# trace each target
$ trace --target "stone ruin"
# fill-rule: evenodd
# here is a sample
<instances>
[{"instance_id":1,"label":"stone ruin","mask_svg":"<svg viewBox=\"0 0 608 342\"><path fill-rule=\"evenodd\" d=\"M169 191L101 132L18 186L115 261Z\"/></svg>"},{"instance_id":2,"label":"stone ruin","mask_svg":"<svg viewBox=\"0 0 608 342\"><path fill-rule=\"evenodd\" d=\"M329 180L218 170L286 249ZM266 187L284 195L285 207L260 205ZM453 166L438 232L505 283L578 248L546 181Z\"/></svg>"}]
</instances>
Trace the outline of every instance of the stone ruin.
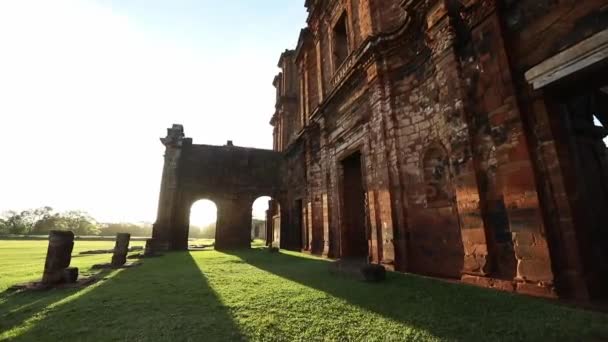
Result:
<instances>
[{"instance_id":1,"label":"stone ruin","mask_svg":"<svg viewBox=\"0 0 608 342\"><path fill-rule=\"evenodd\" d=\"M283 51L278 62L280 73L275 77L276 105L270 122L273 127L273 151L243 148L230 143L224 146L194 145L180 124L171 127L162 141L166 149L154 238L159 250L187 250L190 205L201 198L212 200L218 208L216 249L249 247L252 201L261 195L274 198L267 212L267 244L337 259L359 258L391 270L459 280L466 283L518 293L583 300L606 300L608 294L608 153L603 139L608 135L608 32L605 0L577 2L575 11L570 1L415 0L354 0L332 1L310 0L304 2L309 13L295 49Z\"/></svg>"},{"instance_id":2,"label":"stone ruin","mask_svg":"<svg viewBox=\"0 0 608 342\"><path fill-rule=\"evenodd\" d=\"M158 251L166 250L167 249L157 242L159 241L155 239L147 239L145 245L145 247L143 257L147 258L150 257L155 257L163 255Z\"/></svg>"},{"instance_id":3,"label":"stone ruin","mask_svg":"<svg viewBox=\"0 0 608 342\"><path fill-rule=\"evenodd\" d=\"M49 235L49 242L42 281L42 284L52 286L64 283L75 283L78 278L78 268L73 267L69 267L74 244L74 234L70 231L51 231Z\"/></svg>"},{"instance_id":4,"label":"stone ruin","mask_svg":"<svg viewBox=\"0 0 608 342\"><path fill-rule=\"evenodd\" d=\"M116 236L116 240L114 249L111 263L112 267L121 267L126 264L127 259L127 255L129 251L130 234L126 233L118 233Z\"/></svg>"},{"instance_id":5,"label":"stone ruin","mask_svg":"<svg viewBox=\"0 0 608 342\"><path fill-rule=\"evenodd\" d=\"M70 231L51 231L49 234L49 241L42 280L38 282L33 282L21 284L17 284L9 288L10 291L33 290L43 290L56 287L71 286L87 286L99 280L99 277L95 276L79 279L79 269L75 267L70 267L71 257L74 245L74 234ZM140 265L140 263L131 263L127 264L127 254L134 249L129 249L130 234L126 233L118 233L117 235L111 263L94 265L91 267L94 269L107 269L126 268ZM80 253L83 255L92 254L101 254L108 253L107 249Z\"/></svg>"},{"instance_id":6,"label":"stone ruin","mask_svg":"<svg viewBox=\"0 0 608 342\"><path fill-rule=\"evenodd\" d=\"M70 267L72 253L74 245L74 234L70 231L51 231L49 234L49 241L42 278L41 281L13 285L7 289L10 291L33 290L44 290L57 287L68 286L72 286L78 283L85 284L89 283L89 279L79 280L79 269L75 267Z\"/></svg>"},{"instance_id":7,"label":"stone ruin","mask_svg":"<svg viewBox=\"0 0 608 342\"><path fill-rule=\"evenodd\" d=\"M131 235L128 233L116 233L115 246L112 250L108 250L92 251L90 252L95 252L106 253L109 251L113 252L112 258L110 263L98 264L92 266L93 269L109 269L128 268L139 265L139 263L127 263L127 259L137 258L141 257L141 254L128 257L129 252L137 250L141 250L141 247L136 247L130 248L129 246Z\"/></svg>"}]
</instances>

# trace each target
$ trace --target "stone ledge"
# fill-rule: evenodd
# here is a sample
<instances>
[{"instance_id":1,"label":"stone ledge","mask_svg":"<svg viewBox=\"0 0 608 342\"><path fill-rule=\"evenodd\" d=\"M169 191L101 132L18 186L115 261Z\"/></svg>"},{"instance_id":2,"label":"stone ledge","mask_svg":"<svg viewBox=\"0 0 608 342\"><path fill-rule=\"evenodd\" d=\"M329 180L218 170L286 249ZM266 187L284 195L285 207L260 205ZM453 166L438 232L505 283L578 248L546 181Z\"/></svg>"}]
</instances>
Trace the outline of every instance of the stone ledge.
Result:
<instances>
[{"instance_id":1,"label":"stone ledge","mask_svg":"<svg viewBox=\"0 0 608 342\"><path fill-rule=\"evenodd\" d=\"M575 45L561 52L532 68L525 73L525 77L528 82L532 84L535 90L542 88L554 82L603 60L608 59L608 28Z\"/></svg>"},{"instance_id":2,"label":"stone ledge","mask_svg":"<svg viewBox=\"0 0 608 342\"><path fill-rule=\"evenodd\" d=\"M469 275L463 275L461 279L461 283L482 287L489 288L501 291L542 297L553 299L558 298L553 286L521 282L513 280L505 280L488 277L475 276Z\"/></svg>"}]
</instances>

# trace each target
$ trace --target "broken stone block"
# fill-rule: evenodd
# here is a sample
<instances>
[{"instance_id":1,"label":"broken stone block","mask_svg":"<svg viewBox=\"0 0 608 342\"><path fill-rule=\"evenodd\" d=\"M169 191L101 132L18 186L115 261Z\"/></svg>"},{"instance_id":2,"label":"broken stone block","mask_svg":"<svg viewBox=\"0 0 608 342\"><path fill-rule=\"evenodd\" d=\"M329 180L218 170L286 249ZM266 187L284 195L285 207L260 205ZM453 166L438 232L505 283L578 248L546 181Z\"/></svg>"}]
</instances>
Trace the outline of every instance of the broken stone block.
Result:
<instances>
[{"instance_id":1,"label":"broken stone block","mask_svg":"<svg viewBox=\"0 0 608 342\"><path fill-rule=\"evenodd\" d=\"M362 259L348 259L343 259L330 263L329 270L331 274L340 275L354 278L358 280L372 282L378 282L386 280L386 269L384 266L376 264L371 264Z\"/></svg>"},{"instance_id":2,"label":"broken stone block","mask_svg":"<svg viewBox=\"0 0 608 342\"><path fill-rule=\"evenodd\" d=\"M79 269L76 267L69 267L63 270L63 282L65 283L72 284L77 282L79 274Z\"/></svg>"},{"instance_id":3,"label":"broken stone block","mask_svg":"<svg viewBox=\"0 0 608 342\"><path fill-rule=\"evenodd\" d=\"M161 256L163 255L159 252L165 250L165 251L168 249L166 245L161 243L156 239L147 239L146 242L143 257L154 257Z\"/></svg>"},{"instance_id":4,"label":"broken stone block","mask_svg":"<svg viewBox=\"0 0 608 342\"><path fill-rule=\"evenodd\" d=\"M156 254L154 246L154 239L147 239L145 244L144 255L145 256L150 257L148 256L153 256Z\"/></svg>"},{"instance_id":5,"label":"broken stone block","mask_svg":"<svg viewBox=\"0 0 608 342\"><path fill-rule=\"evenodd\" d=\"M43 276L42 283L49 285L59 284L65 281L65 269L70 266L72 252L74 244L74 234L70 231L51 231L49 234L49 243L46 258Z\"/></svg>"},{"instance_id":6,"label":"broken stone block","mask_svg":"<svg viewBox=\"0 0 608 342\"><path fill-rule=\"evenodd\" d=\"M116 236L116 241L114 249L111 263L113 267L118 267L122 266L126 263L127 257L129 250L130 234L126 233L118 233Z\"/></svg>"}]
</instances>

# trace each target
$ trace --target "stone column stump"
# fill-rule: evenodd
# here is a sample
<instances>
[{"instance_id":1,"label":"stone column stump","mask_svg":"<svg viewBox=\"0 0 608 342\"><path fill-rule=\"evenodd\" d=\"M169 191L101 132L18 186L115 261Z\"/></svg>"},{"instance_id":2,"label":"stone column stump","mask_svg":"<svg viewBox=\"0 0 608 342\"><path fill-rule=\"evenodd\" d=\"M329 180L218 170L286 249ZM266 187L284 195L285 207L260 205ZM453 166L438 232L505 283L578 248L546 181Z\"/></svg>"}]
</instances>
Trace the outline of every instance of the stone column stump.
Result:
<instances>
[{"instance_id":1,"label":"stone column stump","mask_svg":"<svg viewBox=\"0 0 608 342\"><path fill-rule=\"evenodd\" d=\"M121 267L126 263L127 259L127 255L129 250L130 234L126 233L118 233L116 236L116 240L111 263L113 267Z\"/></svg>"},{"instance_id":2,"label":"stone column stump","mask_svg":"<svg viewBox=\"0 0 608 342\"><path fill-rule=\"evenodd\" d=\"M74 234L70 231L51 231L49 234L49 242L42 281L43 284L49 285L53 285L65 282L74 278L73 272L76 272L76 279L78 270L73 268L68 272L72 275L67 280L66 274L66 270L69 266L71 261L71 256L74 244Z\"/></svg>"},{"instance_id":3,"label":"stone column stump","mask_svg":"<svg viewBox=\"0 0 608 342\"><path fill-rule=\"evenodd\" d=\"M151 257L160 256L160 251L167 251L166 244L158 243L160 242L156 239L147 239L146 241L144 253L144 257Z\"/></svg>"}]
</instances>

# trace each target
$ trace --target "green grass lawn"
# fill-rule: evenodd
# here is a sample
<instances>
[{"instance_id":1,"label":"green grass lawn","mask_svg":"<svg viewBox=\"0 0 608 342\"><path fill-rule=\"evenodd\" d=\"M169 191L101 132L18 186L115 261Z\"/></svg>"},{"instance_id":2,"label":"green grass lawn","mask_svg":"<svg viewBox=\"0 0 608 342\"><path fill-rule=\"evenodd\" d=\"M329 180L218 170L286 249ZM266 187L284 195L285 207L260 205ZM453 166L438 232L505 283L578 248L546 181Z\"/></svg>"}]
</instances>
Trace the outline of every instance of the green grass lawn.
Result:
<instances>
[{"instance_id":1,"label":"green grass lawn","mask_svg":"<svg viewBox=\"0 0 608 342\"><path fill-rule=\"evenodd\" d=\"M228 253L210 251L171 253L159 258L145 259L143 266L109 273L105 280L83 290L56 290L38 293L0 295L0 339L31 341L230 341L246 340L265 341L361 341L452 340L499 341L515 340L538 341L604 341L608 339L608 315L569 308L549 301L438 281L410 275L389 273L386 283L372 284L328 274L327 261L292 252L273 254L261 249ZM4 259L13 249L1 248L0 261ZM30 265L30 257L26 252L23 256Z\"/></svg>"},{"instance_id":2,"label":"green grass lawn","mask_svg":"<svg viewBox=\"0 0 608 342\"><path fill-rule=\"evenodd\" d=\"M38 280L41 278L48 245L48 241L42 240L0 240L0 293L13 284ZM72 261L72 266L80 267L82 272L87 272L92 264L108 262L111 260L111 254L91 255L79 255L80 252L89 250L110 249L114 248L114 241L85 241L75 240ZM132 241L129 246L142 246L146 243L142 241Z\"/></svg>"}]
</instances>

